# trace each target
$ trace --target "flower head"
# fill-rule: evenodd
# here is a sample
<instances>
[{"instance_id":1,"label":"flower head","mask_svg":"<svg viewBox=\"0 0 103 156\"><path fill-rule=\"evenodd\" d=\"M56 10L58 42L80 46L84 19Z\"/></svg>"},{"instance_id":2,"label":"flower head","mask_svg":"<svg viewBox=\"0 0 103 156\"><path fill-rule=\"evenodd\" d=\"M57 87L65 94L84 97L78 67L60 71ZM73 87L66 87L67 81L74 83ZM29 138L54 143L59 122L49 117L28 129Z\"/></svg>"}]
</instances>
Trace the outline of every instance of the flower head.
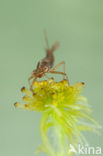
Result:
<instances>
[{"instance_id":1,"label":"flower head","mask_svg":"<svg viewBox=\"0 0 103 156\"><path fill-rule=\"evenodd\" d=\"M84 138L81 132L84 131L91 131L95 132L98 125L96 121L90 116L91 112L91 110L87 103L87 99L84 97L80 95L82 88L84 85L84 83L76 83L73 85L69 85L66 79L59 82L55 82L52 78L48 81L35 81L34 85L33 92L23 87L21 90L25 95L23 98L25 102L25 104L17 103L15 103L15 107L23 108L23 109L42 112L42 117L40 127L41 136L43 141L43 145L38 149L47 153L48 155L53 156L64 156L68 155L68 156L72 155L72 153L69 149L69 145L72 144L75 148L79 142L80 145L84 142ZM49 130L53 128L53 133L55 133L54 139L53 143L50 138L49 131ZM87 123L88 120L91 124ZM54 146L55 143L55 148Z\"/></svg>"}]
</instances>

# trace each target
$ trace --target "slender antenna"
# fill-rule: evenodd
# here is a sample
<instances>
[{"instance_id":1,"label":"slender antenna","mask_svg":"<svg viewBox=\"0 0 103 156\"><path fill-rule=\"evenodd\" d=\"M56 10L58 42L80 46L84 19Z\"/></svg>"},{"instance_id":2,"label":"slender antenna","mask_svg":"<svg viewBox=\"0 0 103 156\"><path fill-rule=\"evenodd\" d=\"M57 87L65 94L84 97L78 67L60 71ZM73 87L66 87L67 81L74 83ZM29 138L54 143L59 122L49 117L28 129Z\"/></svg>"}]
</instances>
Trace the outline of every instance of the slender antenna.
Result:
<instances>
[{"instance_id":1,"label":"slender antenna","mask_svg":"<svg viewBox=\"0 0 103 156\"><path fill-rule=\"evenodd\" d=\"M44 36L46 43L48 49L49 49L49 45L48 41L47 34L46 30L44 30Z\"/></svg>"}]
</instances>

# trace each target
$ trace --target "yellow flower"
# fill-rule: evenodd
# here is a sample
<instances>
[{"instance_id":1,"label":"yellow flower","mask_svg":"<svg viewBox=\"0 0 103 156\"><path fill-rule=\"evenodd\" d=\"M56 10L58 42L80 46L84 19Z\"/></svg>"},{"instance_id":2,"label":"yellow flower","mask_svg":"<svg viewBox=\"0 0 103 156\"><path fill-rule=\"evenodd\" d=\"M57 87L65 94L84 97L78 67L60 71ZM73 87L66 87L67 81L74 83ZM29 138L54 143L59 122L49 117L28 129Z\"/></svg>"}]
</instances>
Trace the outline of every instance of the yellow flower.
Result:
<instances>
[{"instance_id":1,"label":"yellow flower","mask_svg":"<svg viewBox=\"0 0 103 156\"><path fill-rule=\"evenodd\" d=\"M87 99L83 96L80 95L82 88L84 85L84 83L75 83L74 85L70 86L66 80L59 81L61 82L56 82L52 79L48 80L50 81L39 81L41 82L36 81L34 84L33 91L28 90L24 87L20 90L26 95L22 98L25 102L25 104L18 103L18 102L14 104L16 108L17 107L22 108L27 110L36 111L42 112L42 117L40 125L40 133L42 138L43 144L39 147L38 151L42 151L46 152L49 156L70 156L73 154L71 153L69 145L72 144L76 149L78 144L83 144L85 139L84 138L82 134L82 131L91 131L96 132L96 128L98 127L98 123L90 116L91 114L91 110L88 104L87 103ZM51 140L50 136L54 136Z\"/></svg>"}]
</instances>

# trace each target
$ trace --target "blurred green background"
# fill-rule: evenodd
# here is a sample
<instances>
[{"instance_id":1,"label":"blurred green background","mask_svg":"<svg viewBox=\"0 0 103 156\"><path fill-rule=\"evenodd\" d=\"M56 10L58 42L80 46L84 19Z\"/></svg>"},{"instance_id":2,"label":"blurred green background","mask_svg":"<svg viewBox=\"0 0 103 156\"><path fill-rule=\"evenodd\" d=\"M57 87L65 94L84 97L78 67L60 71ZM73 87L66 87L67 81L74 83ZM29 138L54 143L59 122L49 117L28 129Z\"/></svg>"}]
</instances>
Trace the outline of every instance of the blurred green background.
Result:
<instances>
[{"instance_id":1,"label":"blurred green background","mask_svg":"<svg viewBox=\"0 0 103 156\"><path fill-rule=\"evenodd\" d=\"M46 29L48 35L50 46L56 41L60 41L60 47L55 53L55 65L61 61L65 60L66 64L66 71L72 84L78 81L82 81L86 83L83 91L83 95L87 96L89 103L93 109L93 116L98 120L101 125L103 124L103 55L103 0L27 0L1 0L0 3L0 72L0 142L0 156L33 156L36 149L41 143L39 131L39 124L41 116L38 112L33 112L16 109L14 108L13 103L17 101L21 101L22 94L21 94L20 90L23 85L29 87L27 80L30 75L32 71L36 66L38 61L46 55L44 49L46 44L44 38L43 30ZM87 138L91 146L98 146L103 147L103 142L102 129L100 137L95 134L88 133ZM62 79L62 76L54 76L58 80ZM43 156L46 154L40 153L39 156Z\"/></svg>"}]
</instances>

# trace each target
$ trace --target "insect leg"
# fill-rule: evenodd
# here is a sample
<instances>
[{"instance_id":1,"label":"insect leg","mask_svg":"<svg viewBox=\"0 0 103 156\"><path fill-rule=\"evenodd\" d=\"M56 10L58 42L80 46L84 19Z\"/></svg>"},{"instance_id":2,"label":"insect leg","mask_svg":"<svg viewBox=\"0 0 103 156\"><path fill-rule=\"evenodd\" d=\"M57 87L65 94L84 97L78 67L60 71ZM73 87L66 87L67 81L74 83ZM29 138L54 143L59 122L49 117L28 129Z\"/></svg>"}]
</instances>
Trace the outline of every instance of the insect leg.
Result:
<instances>
[{"instance_id":1,"label":"insect leg","mask_svg":"<svg viewBox=\"0 0 103 156\"><path fill-rule=\"evenodd\" d=\"M66 73L57 71L51 70L47 73L59 74L60 74L67 77L66 78L66 79L68 82L69 84L69 81Z\"/></svg>"},{"instance_id":2,"label":"insect leg","mask_svg":"<svg viewBox=\"0 0 103 156\"><path fill-rule=\"evenodd\" d=\"M55 71L59 66L63 65L63 72L65 73L65 62L63 61L61 62L55 66L52 70ZM67 75L66 74L65 76L64 74L64 79L65 77L66 76L67 81L68 79Z\"/></svg>"},{"instance_id":3,"label":"insect leg","mask_svg":"<svg viewBox=\"0 0 103 156\"><path fill-rule=\"evenodd\" d=\"M38 79L37 78L36 76L30 85L30 90L33 91L33 86L34 82Z\"/></svg>"},{"instance_id":4,"label":"insect leg","mask_svg":"<svg viewBox=\"0 0 103 156\"><path fill-rule=\"evenodd\" d=\"M63 61L61 62L55 66L52 70L56 71L55 70L60 66L63 65L63 69L65 74L65 62Z\"/></svg>"},{"instance_id":5,"label":"insect leg","mask_svg":"<svg viewBox=\"0 0 103 156\"><path fill-rule=\"evenodd\" d=\"M32 75L28 78L28 82L30 86L31 85L30 80L34 78L34 76Z\"/></svg>"}]
</instances>

